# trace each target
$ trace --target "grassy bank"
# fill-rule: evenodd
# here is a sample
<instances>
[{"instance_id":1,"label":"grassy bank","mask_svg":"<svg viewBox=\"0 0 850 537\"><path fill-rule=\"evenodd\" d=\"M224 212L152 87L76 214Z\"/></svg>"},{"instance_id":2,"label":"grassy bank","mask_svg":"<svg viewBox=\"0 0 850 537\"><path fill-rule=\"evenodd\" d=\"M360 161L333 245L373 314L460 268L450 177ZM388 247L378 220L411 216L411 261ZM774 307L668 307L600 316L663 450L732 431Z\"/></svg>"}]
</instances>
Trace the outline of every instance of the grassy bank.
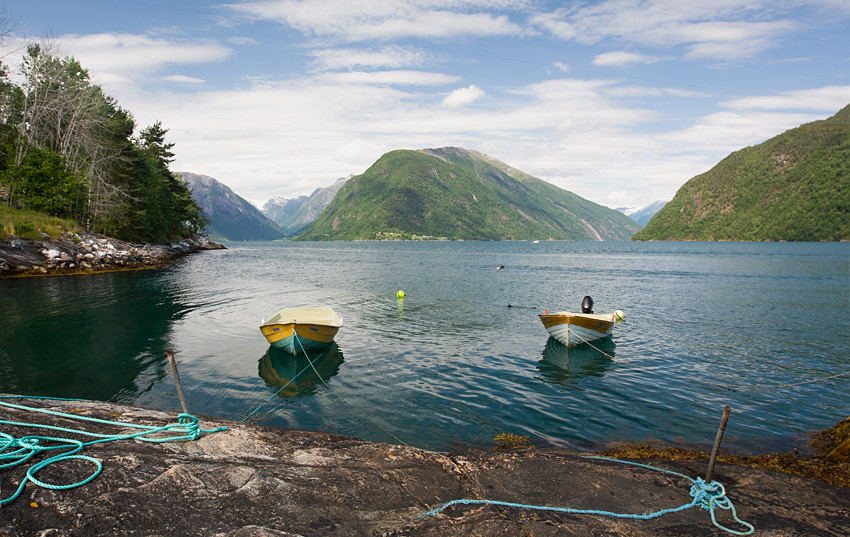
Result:
<instances>
[{"instance_id":1,"label":"grassy bank","mask_svg":"<svg viewBox=\"0 0 850 537\"><path fill-rule=\"evenodd\" d=\"M61 237L63 231L74 231L78 233L82 232L82 228L74 221L50 216L44 213L23 209L19 210L5 205L0 205L0 238L4 239L11 235L15 235L24 239L42 239L42 233L49 235L54 240Z\"/></svg>"}]
</instances>

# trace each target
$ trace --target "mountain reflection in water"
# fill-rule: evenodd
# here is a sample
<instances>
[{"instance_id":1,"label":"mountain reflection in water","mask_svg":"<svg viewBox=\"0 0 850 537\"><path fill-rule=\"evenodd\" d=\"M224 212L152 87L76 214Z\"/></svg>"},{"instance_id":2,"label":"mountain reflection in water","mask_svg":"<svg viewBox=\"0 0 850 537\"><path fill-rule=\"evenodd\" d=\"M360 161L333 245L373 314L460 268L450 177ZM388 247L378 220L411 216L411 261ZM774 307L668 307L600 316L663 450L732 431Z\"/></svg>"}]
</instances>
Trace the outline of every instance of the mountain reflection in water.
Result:
<instances>
[{"instance_id":1,"label":"mountain reflection in water","mask_svg":"<svg viewBox=\"0 0 850 537\"><path fill-rule=\"evenodd\" d=\"M275 389L280 397L300 397L312 395L316 391L316 386L321 384L337 374L344 359L343 354L335 342L327 350L309 357L300 354L296 356L284 350L269 346L266 352L260 359L258 365L259 376L263 378L271 387Z\"/></svg>"},{"instance_id":2,"label":"mountain reflection in water","mask_svg":"<svg viewBox=\"0 0 850 537\"><path fill-rule=\"evenodd\" d=\"M543 358L538 362L537 368L542 375L542 381L568 386L573 384L573 380L589 376L603 376L613 362L616 346L611 336L597 341L592 344L583 344L570 348L550 336L542 353Z\"/></svg>"}]
</instances>

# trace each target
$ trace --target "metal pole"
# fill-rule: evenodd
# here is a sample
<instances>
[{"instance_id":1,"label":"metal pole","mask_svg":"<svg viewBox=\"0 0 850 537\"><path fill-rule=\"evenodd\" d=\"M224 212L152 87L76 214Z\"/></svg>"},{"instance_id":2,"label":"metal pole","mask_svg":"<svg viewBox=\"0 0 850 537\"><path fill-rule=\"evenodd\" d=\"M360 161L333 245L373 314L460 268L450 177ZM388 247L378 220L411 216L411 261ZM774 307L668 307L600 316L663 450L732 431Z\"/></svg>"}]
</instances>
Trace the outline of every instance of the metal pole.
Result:
<instances>
[{"instance_id":1,"label":"metal pole","mask_svg":"<svg viewBox=\"0 0 850 537\"><path fill-rule=\"evenodd\" d=\"M710 483L711 481L715 465L716 459L725 430L728 418L731 411L731 407L727 405L724 410L713 448L711 453L707 472L705 480L706 483Z\"/></svg>"},{"instance_id":2,"label":"metal pole","mask_svg":"<svg viewBox=\"0 0 850 537\"><path fill-rule=\"evenodd\" d=\"M178 371L177 372L176 362L174 358L172 350L168 350L166 354L175 382L177 388L178 394L183 411L183 413L188 414L189 413L184 394Z\"/></svg>"}]
</instances>

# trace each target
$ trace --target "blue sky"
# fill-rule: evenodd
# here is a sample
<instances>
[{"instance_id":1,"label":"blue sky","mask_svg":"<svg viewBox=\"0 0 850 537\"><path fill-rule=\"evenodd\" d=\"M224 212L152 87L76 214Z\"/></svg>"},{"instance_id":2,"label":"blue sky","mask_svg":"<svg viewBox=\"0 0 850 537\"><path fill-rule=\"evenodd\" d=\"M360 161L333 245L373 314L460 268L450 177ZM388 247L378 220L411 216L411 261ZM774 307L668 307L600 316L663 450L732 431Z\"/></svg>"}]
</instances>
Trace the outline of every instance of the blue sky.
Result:
<instances>
[{"instance_id":1,"label":"blue sky","mask_svg":"<svg viewBox=\"0 0 850 537\"><path fill-rule=\"evenodd\" d=\"M733 151L760 142L803 123L828 117L850 103L850 3L845 0L609 0L585 2L482 0L268 0L219 2L148 0L6 0L5 12L13 27L3 39L3 63L15 65L26 42L46 42L56 56L74 56L122 107L132 112L140 128L161 120L177 155L172 170L210 175L231 187L237 194L260 205L273 196L294 197L334 183L337 178L362 173L387 150L453 146L472 148L597 203L614 208L671 199L680 186Z\"/></svg>"}]
</instances>

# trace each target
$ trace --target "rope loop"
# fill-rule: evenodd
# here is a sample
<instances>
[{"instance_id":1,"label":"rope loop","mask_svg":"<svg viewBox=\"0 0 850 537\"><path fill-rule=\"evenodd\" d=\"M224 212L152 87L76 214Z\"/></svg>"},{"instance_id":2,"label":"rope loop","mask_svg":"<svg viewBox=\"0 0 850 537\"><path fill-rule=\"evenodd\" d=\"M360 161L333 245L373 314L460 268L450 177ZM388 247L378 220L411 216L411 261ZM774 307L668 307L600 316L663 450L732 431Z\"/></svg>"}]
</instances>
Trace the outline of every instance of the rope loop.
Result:
<instances>
[{"instance_id":1,"label":"rope loop","mask_svg":"<svg viewBox=\"0 0 850 537\"><path fill-rule=\"evenodd\" d=\"M0 406L3 406L68 418L140 430L131 434L105 434L35 423L14 422L0 419L0 424L24 428L31 427L66 432L80 436L87 436L95 439L87 442L73 438L64 438L47 436L29 435L17 438L0 430L0 469L9 468L20 465L37 455L44 452L57 450L62 452L29 467L16 492L7 498L0 498L0 505L7 504L19 497L28 482L44 488L55 490L65 490L85 485L94 479L101 473L103 466L99 460L93 457L77 454L85 448L95 444L121 440L137 439L141 441L158 443L182 440L196 440L204 433L212 433L228 430L227 426L208 430L200 429L198 418L190 414L182 413L178 415L177 422L163 426L151 426L92 418L39 408L13 404L0 400ZM93 463L97 467L89 476L77 482L66 484L55 484L47 483L36 478L36 473L49 465L70 460L81 460ZM177 436L151 436L169 431L176 432Z\"/></svg>"},{"instance_id":2,"label":"rope loop","mask_svg":"<svg viewBox=\"0 0 850 537\"><path fill-rule=\"evenodd\" d=\"M36 485L45 488L55 490L65 490L85 485L97 477L102 471L102 463L97 459L89 456L72 454L62 454L50 458L36 464L29 468L25 476ZM49 465L74 459L90 461L96 465L95 471L86 478L80 481L63 485L52 484L41 481L34 477L37 472Z\"/></svg>"},{"instance_id":3,"label":"rope loop","mask_svg":"<svg viewBox=\"0 0 850 537\"><path fill-rule=\"evenodd\" d=\"M725 487L720 483L713 480L707 484L702 478L697 477L693 482L690 491L695 503L704 509L710 511L712 523L717 527L733 535L748 535L754 532L754 526L742 520L738 517L733 504L726 495ZM722 510L728 510L735 522L747 528L747 531L737 531L717 523L715 510L719 508Z\"/></svg>"},{"instance_id":4,"label":"rope loop","mask_svg":"<svg viewBox=\"0 0 850 537\"><path fill-rule=\"evenodd\" d=\"M646 520L657 518L666 514L684 511L698 505L710 511L712 523L720 529L734 535L751 535L754 531L754 526L738 518L734 507L731 502L726 496L725 488L717 481L706 482L700 478L693 479L681 473L635 462L597 456L585 456L585 458L610 461L635 466L673 475L692 481L690 492L693 501L674 508L668 508L649 513L639 514L629 514L598 510L532 505L482 499L460 499L450 501L428 512L421 514L418 518L429 516L437 517L440 512L451 505L475 505L486 504L504 507L549 511L572 514L607 516L615 518ZM747 530L739 531L724 526L717 522L715 514L717 508L730 511L734 520Z\"/></svg>"},{"instance_id":5,"label":"rope loop","mask_svg":"<svg viewBox=\"0 0 850 537\"><path fill-rule=\"evenodd\" d=\"M178 416L178 421L186 430L190 439L194 441L200 437L200 427L198 418L190 414L180 413Z\"/></svg>"}]
</instances>

